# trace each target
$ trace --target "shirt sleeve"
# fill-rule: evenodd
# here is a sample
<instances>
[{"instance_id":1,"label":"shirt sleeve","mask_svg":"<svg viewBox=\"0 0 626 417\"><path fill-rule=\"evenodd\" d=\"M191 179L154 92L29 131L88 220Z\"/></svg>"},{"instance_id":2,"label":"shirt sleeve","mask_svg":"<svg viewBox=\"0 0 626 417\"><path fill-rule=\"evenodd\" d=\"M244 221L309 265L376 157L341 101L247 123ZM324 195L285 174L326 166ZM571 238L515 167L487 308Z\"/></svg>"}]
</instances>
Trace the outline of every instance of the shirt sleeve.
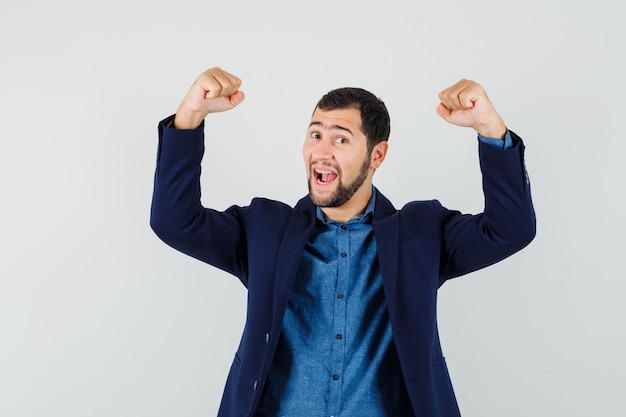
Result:
<instances>
[{"instance_id":1,"label":"shirt sleeve","mask_svg":"<svg viewBox=\"0 0 626 417\"><path fill-rule=\"evenodd\" d=\"M491 146L501 149L509 149L513 147L513 141L509 130L507 130L503 140L498 138L488 138L484 137L479 134L478 136L479 140Z\"/></svg>"}]
</instances>

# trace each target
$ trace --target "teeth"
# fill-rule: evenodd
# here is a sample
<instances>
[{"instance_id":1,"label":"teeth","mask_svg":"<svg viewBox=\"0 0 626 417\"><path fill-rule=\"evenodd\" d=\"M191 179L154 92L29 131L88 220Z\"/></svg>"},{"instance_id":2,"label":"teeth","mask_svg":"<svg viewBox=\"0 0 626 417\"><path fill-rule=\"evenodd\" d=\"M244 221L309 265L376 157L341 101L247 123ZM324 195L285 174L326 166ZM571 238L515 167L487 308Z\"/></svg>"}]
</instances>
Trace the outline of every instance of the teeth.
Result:
<instances>
[{"instance_id":1,"label":"teeth","mask_svg":"<svg viewBox=\"0 0 626 417\"><path fill-rule=\"evenodd\" d=\"M323 185L329 184L331 182L337 177L337 175L334 171L330 170L326 170L318 168L315 168L314 171L317 183ZM327 179L326 181L323 179Z\"/></svg>"}]
</instances>

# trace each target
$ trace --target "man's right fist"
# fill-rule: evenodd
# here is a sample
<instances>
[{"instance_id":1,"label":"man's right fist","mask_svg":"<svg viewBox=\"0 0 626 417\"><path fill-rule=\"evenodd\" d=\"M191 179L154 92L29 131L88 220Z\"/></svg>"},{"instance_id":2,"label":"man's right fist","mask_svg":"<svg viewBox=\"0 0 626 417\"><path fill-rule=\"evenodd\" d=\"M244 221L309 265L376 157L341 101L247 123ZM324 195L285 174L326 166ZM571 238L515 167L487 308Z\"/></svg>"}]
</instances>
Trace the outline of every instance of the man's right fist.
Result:
<instances>
[{"instance_id":1,"label":"man's right fist","mask_svg":"<svg viewBox=\"0 0 626 417\"><path fill-rule=\"evenodd\" d=\"M202 73L193 84L177 110L174 121L174 127L178 129L194 129L198 127L209 113L220 112L229 110L235 107L242 102L245 98L243 91L238 90L242 83L241 79L225 71L218 67L214 67Z\"/></svg>"}]
</instances>

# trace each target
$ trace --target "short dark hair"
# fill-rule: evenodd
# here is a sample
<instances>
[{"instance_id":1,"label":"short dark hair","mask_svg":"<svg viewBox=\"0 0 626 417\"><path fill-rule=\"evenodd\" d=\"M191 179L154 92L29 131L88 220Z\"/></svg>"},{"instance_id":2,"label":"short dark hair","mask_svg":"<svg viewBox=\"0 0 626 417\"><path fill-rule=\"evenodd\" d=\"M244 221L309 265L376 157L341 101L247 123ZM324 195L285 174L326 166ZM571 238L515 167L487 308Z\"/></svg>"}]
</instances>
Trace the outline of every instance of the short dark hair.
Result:
<instances>
[{"instance_id":1,"label":"short dark hair","mask_svg":"<svg viewBox=\"0 0 626 417\"><path fill-rule=\"evenodd\" d=\"M316 109L325 110L330 110L351 108L355 108L360 111L361 117L361 128L367 139L368 151L371 152L374 146L383 141L388 141L390 133L390 117L384 102L379 98L365 89L352 87L345 87L330 91L322 97L316 105Z\"/></svg>"}]
</instances>

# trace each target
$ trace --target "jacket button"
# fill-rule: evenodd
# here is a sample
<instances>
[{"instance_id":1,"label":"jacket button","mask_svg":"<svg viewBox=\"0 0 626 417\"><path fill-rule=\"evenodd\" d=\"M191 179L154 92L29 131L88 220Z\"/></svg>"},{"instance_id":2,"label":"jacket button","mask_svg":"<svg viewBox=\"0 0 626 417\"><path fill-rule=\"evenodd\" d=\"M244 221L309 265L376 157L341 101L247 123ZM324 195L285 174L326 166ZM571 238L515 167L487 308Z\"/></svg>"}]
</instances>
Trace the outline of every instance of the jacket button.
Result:
<instances>
[{"instance_id":1,"label":"jacket button","mask_svg":"<svg viewBox=\"0 0 626 417\"><path fill-rule=\"evenodd\" d=\"M256 391L258 386L258 380L255 380L253 384L253 390Z\"/></svg>"},{"instance_id":2,"label":"jacket button","mask_svg":"<svg viewBox=\"0 0 626 417\"><path fill-rule=\"evenodd\" d=\"M265 338L266 345L268 342L269 344L270 333L266 333Z\"/></svg>"}]
</instances>

